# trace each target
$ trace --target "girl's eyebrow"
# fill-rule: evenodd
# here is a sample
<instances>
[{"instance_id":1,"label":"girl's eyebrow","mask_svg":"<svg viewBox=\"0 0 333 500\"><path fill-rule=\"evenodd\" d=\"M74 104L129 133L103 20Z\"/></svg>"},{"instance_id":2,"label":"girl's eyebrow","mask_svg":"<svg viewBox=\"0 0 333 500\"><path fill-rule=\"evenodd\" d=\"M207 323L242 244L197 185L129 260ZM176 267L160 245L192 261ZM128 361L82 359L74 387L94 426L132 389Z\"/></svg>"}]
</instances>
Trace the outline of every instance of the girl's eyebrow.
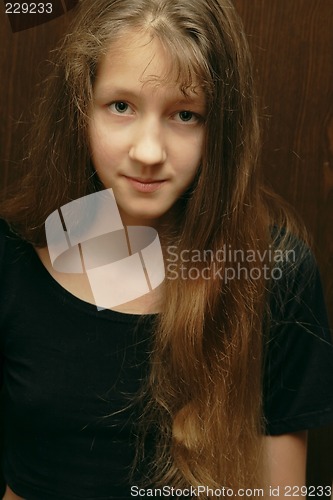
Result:
<instances>
[{"instance_id":1,"label":"girl's eyebrow","mask_svg":"<svg viewBox=\"0 0 333 500\"><path fill-rule=\"evenodd\" d=\"M189 96L185 98L177 100L176 99L176 104L179 105L187 105L191 104L196 105L205 106L205 97L204 95L200 95L194 94L193 96Z\"/></svg>"},{"instance_id":2,"label":"girl's eyebrow","mask_svg":"<svg viewBox=\"0 0 333 500\"><path fill-rule=\"evenodd\" d=\"M95 95L96 95L100 98L106 97L104 98L106 98L112 95L112 97L119 95L119 96L123 96L138 97L139 95L140 94L130 89L127 89L123 87L120 88L108 86L97 86L95 89Z\"/></svg>"}]
</instances>

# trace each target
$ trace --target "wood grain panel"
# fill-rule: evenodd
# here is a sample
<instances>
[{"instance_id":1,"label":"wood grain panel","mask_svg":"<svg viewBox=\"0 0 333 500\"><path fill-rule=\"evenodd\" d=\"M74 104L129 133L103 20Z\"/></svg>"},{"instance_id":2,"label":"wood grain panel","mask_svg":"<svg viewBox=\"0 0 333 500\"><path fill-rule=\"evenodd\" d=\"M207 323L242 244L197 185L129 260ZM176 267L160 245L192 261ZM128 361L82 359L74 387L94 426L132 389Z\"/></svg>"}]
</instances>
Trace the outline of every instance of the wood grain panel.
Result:
<instances>
[{"instance_id":1,"label":"wood grain panel","mask_svg":"<svg viewBox=\"0 0 333 500\"><path fill-rule=\"evenodd\" d=\"M54 20L26 30L13 33L8 19L5 13L4 4L0 1L0 70L1 78L0 109L2 118L0 124L0 186L6 186L10 179L15 179L15 174L20 168L20 163L23 153L21 141L29 127L29 122L31 118L32 104L38 92L37 84L41 82L46 74L47 68L44 61L48 59L49 51L54 48L58 40L65 31L71 12Z\"/></svg>"},{"instance_id":2,"label":"wood grain panel","mask_svg":"<svg viewBox=\"0 0 333 500\"><path fill-rule=\"evenodd\" d=\"M333 208L332 204L333 150L333 2L329 0L319 0L315 2L305 2L301 0L253 0L249 2L242 0L235 0L235 4L243 18L254 60L263 128L263 167L266 178L275 189L295 207L305 222L314 240L314 246L323 276L331 324L333 324Z\"/></svg>"},{"instance_id":3,"label":"wood grain panel","mask_svg":"<svg viewBox=\"0 0 333 500\"><path fill-rule=\"evenodd\" d=\"M318 202L323 196L322 184L323 168L326 146L326 132L325 128L332 113L333 93L333 2L329 0L306 2L302 0L253 0L249 2L242 0L234 0L244 20L254 58L265 132L264 137L263 165L268 179L280 193L295 205L304 218L310 230L316 232Z\"/></svg>"}]
</instances>

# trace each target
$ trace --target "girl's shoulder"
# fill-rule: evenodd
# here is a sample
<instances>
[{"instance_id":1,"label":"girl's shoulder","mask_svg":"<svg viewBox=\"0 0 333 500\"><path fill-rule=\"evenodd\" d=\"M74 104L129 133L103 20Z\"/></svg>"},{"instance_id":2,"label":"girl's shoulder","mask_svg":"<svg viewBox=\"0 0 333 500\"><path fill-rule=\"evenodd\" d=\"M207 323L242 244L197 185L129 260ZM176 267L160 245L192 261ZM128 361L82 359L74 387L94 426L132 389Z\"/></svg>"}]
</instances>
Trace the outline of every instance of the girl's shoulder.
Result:
<instances>
[{"instance_id":1,"label":"girl's shoulder","mask_svg":"<svg viewBox=\"0 0 333 500\"><path fill-rule=\"evenodd\" d=\"M321 278L319 268L315 257L310 247L309 242L292 233L288 233L283 229L274 228L272 244L272 258L270 264L275 270L270 288L273 299L281 307L290 302L302 302L311 304L315 296L320 299L321 304L325 303L323 296ZM316 299L315 303L320 302Z\"/></svg>"},{"instance_id":2,"label":"girl's shoulder","mask_svg":"<svg viewBox=\"0 0 333 500\"><path fill-rule=\"evenodd\" d=\"M16 241L20 240L20 237L14 232L9 223L5 220L0 218L0 248L3 250L5 247L7 242L10 241L16 240Z\"/></svg>"},{"instance_id":3,"label":"girl's shoulder","mask_svg":"<svg viewBox=\"0 0 333 500\"><path fill-rule=\"evenodd\" d=\"M5 220L0 218L0 235L1 241L5 235L10 232L10 229L8 224Z\"/></svg>"},{"instance_id":4,"label":"girl's shoulder","mask_svg":"<svg viewBox=\"0 0 333 500\"><path fill-rule=\"evenodd\" d=\"M3 219L0 219L0 273L6 268L8 261L14 262L18 256L23 255L25 252L31 245L23 239L13 230L8 222Z\"/></svg>"},{"instance_id":5,"label":"girl's shoulder","mask_svg":"<svg viewBox=\"0 0 333 500\"><path fill-rule=\"evenodd\" d=\"M296 236L289 236L285 241L276 240L277 246L285 252L284 258L274 264L279 271L270 286L270 303L269 328L266 332L265 387L265 414L267 421L267 430L269 434L280 434L302 430L328 424L333 421L333 394L331 389L333 382L333 346L321 279L316 261L308 245Z\"/></svg>"},{"instance_id":6,"label":"girl's shoulder","mask_svg":"<svg viewBox=\"0 0 333 500\"><path fill-rule=\"evenodd\" d=\"M7 239L10 235L11 232L9 227L7 223L2 219L0 219L0 263L2 263Z\"/></svg>"},{"instance_id":7,"label":"girl's shoulder","mask_svg":"<svg viewBox=\"0 0 333 500\"><path fill-rule=\"evenodd\" d=\"M307 325L315 325L325 331L329 330L327 314L321 277L318 265L314 255L308 243L294 234L288 234L283 230L275 230L275 236L273 240L273 265L275 272L269 286L271 311L271 325L285 323L290 327L306 329Z\"/></svg>"},{"instance_id":8,"label":"girl's shoulder","mask_svg":"<svg viewBox=\"0 0 333 500\"><path fill-rule=\"evenodd\" d=\"M7 240L10 239L17 239L20 237L19 236L15 234L15 233L8 222L4 219L0 218L0 239L1 245L4 245Z\"/></svg>"}]
</instances>

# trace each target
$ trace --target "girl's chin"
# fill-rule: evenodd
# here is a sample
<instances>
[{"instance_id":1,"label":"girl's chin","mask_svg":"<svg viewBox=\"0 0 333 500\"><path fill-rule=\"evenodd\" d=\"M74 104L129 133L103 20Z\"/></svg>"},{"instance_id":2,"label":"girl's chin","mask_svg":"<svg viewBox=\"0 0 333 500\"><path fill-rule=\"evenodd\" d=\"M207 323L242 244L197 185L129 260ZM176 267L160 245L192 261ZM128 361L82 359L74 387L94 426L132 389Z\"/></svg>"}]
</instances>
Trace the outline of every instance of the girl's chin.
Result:
<instances>
[{"instance_id":1,"label":"girl's chin","mask_svg":"<svg viewBox=\"0 0 333 500\"><path fill-rule=\"evenodd\" d=\"M120 213L123 224L129 226L133 225L134 226L145 226L158 227L159 223L164 217L165 214L138 213L134 214L125 213L120 209Z\"/></svg>"},{"instance_id":2,"label":"girl's chin","mask_svg":"<svg viewBox=\"0 0 333 500\"><path fill-rule=\"evenodd\" d=\"M164 211L158 210L136 210L126 211L118 206L120 213L121 218L124 225L133 225L140 226L138 225L156 227L163 221L167 218L170 212L170 208Z\"/></svg>"}]
</instances>

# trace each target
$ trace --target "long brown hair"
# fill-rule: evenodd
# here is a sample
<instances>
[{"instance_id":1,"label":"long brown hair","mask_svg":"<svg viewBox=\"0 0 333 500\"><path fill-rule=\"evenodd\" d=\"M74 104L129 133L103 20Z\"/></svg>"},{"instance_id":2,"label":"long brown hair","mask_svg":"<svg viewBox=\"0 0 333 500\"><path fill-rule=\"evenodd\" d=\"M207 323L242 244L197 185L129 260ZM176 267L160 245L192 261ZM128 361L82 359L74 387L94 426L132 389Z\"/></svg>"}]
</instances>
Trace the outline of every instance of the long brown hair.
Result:
<instances>
[{"instance_id":1,"label":"long brown hair","mask_svg":"<svg viewBox=\"0 0 333 500\"><path fill-rule=\"evenodd\" d=\"M59 48L52 74L47 81L32 135L34 139L28 158L29 172L17 193L1 207L1 213L22 236L36 245L45 245L43 226L48 215L64 204L101 188L90 159L87 136L88 112L99 60L113 42L131 28L147 30L160 39L175 61L179 83L185 91L193 78L200 79L206 92L208 104L202 162L194 183L179 204L178 223L168 229L168 241L180 256L184 250L194 249L202 255L208 248L213 256L224 247L246 251L251 249L255 258L241 263L247 272L237 279L221 280L228 264L220 261L220 274L214 277L215 260L194 260L190 263L196 271L196 279L181 279L179 259L175 269L177 279L166 279L163 309L156 325L149 378L144 388L145 404L141 425L141 440L152 425L158 430L158 440L151 466L151 484L180 487L202 485L252 488L264 484L261 448L264 422L262 412L263 319L266 311L268 282L257 274L259 257L272 242L271 228L273 216L269 215L267 195L262 187L257 167L260 146L257 108L253 87L250 56L242 26L230 0L82 0L73 27ZM274 222L288 228L285 212L282 208ZM203 275L203 268L208 266L209 280ZM142 458L138 444L138 461Z\"/></svg>"}]
</instances>

